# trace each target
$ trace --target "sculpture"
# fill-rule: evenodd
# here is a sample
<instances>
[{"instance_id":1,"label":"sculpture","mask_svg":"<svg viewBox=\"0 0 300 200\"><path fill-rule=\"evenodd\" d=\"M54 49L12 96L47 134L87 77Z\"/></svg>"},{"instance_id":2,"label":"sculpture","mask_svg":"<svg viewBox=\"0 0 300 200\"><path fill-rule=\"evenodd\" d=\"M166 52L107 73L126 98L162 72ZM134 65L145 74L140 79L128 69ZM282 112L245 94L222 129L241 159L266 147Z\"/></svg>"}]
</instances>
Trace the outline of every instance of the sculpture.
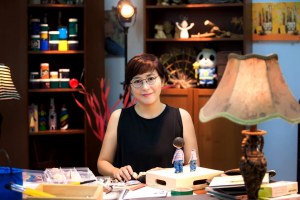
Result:
<instances>
[{"instance_id":1,"label":"sculpture","mask_svg":"<svg viewBox=\"0 0 300 200\"><path fill-rule=\"evenodd\" d=\"M157 32L155 35L155 38L160 39L162 39L167 38L164 32L163 31L163 25L157 25L159 24L155 25L155 30L156 28Z\"/></svg>"},{"instance_id":2,"label":"sculpture","mask_svg":"<svg viewBox=\"0 0 300 200\"><path fill-rule=\"evenodd\" d=\"M178 39L176 38L180 38L180 36L181 30L176 26L175 25L175 29L174 38Z\"/></svg>"},{"instance_id":3,"label":"sculpture","mask_svg":"<svg viewBox=\"0 0 300 200\"><path fill-rule=\"evenodd\" d=\"M51 130L55 130L57 129L56 114L54 100L54 98L51 98L50 101L49 119L49 129Z\"/></svg>"},{"instance_id":4,"label":"sculpture","mask_svg":"<svg viewBox=\"0 0 300 200\"><path fill-rule=\"evenodd\" d=\"M63 130L67 130L68 128L69 123L68 125L68 123L69 119L68 121L69 116L67 111L66 104L63 104L60 115L60 129Z\"/></svg>"},{"instance_id":5,"label":"sculpture","mask_svg":"<svg viewBox=\"0 0 300 200\"><path fill-rule=\"evenodd\" d=\"M174 26L171 22L167 21L165 21L163 25L164 31L166 35L166 38L173 38L172 34L171 33L171 32L174 28Z\"/></svg>"},{"instance_id":6,"label":"sculpture","mask_svg":"<svg viewBox=\"0 0 300 200\"><path fill-rule=\"evenodd\" d=\"M189 38L189 35L188 30L190 30L194 25L194 23L191 23L189 27L188 24L186 20L189 18L186 17L181 15L180 18L183 20L181 24L181 28L178 23L179 22L176 22L176 26L181 30L180 37L181 38Z\"/></svg>"},{"instance_id":7,"label":"sculpture","mask_svg":"<svg viewBox=\"0 0 300 200\"><path fill-rule=\"evenodd\" d=\"M44 109L44 105L42 103L40 106L39 117L39 121L38 119L39 123L39 130L44 130L48 129L46 127L46 113Z\"/></svg>"}]
</instances>

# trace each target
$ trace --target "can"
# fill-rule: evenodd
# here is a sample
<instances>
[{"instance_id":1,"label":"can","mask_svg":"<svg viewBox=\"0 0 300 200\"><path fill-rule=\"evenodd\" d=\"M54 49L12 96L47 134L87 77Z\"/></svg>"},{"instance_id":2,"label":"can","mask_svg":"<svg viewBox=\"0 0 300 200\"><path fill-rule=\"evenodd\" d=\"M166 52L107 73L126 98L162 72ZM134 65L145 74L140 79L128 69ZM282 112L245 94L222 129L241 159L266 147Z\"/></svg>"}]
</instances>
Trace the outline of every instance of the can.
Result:
<instances>
[{"instance_id":1,"label":"can","mask_svg":"<svg viewBox=\"0 0 300 200\"><path fill-rule=\"evenodd\" d=\"M49 41L49 50L56 50L57 51L58 50L59 42L60 41Z\"/></svg>"},{"instance_id":2,"label":"can","mask_svg":"<svg viewBox=\"0 0 300 200\"><path fill-rule=\"evenodd\" d=\"M40 24L40 31L48 31L48 24Z\"/></svg>"},{"instance_id":3,"label":"can","mask_svg":"<svg viewBox=\"0 0 300 200\"><path fill-rule=\"evenodd\" d=\"M60 87L61 88L69 88L69 84L70 78L60 78L62 79L58 79L60 80L60 85L59 83Z\"/></svg>"},{"instance_id":4,"label":"can","mask_svg":"<svg viewBox=\"0 0 300 200\"><path fill-rule=\"evenodd\" d=\"M40 87L40 79L29 79L30 84L30 88L33 89L39 89Z\"/></svg>"},{"instance_id":5,"label":"can","mask_svg":"<svg viewBox=\"0 0 300 200\"><path fill-rule=\"evenodd\" d=\"M59 40L59 46L58 50L61 51L67 51L68 49L68 45L67 40Z\"/></svg>"},{"instance_id":6,"label":"can","mask_svg":"<svg viewBox=\"0 0 300 200\"><path fill-rule=\"evenodd\" d=\"M179 188L175 188L171 190L171 196L175 196L188 195L193 195L193 190L192 188L178 187Z\"/></svg>"},{"instance_id":7,"label":"can","mask_svg":"<svg viewBox=\"0 0 300 200\"><path fill-rule=\"evenodd\" d=\"M40 33L40 19L36 18L32 18L31 20L32 28L32 35L39 35Z\"/></svg>"},{"instance_id":8,"label":"can","mask_svg":"<svg viewBox=\"0 0 300 200\"><path fill-rule=\"evenodd\" d=\"M30 72L30 79L39 79L39 72Z\"/></svg>"},{"instance_id":9,"label":"can","mask_svg":"<svg viewBox=\"0 0 300 200\"><path fill-rule=\"evenodd\" d=\"M59 88L59 79L50 79L50 88Z\"/></svg>"},{"instance_id":10,"label":"can","mask_svg":"<svg viewBox=\"0 0 300 200\"><path fill-rule=\"evenodd\" d=\"M58 41L59 39L59 31L49 31L49 37L50 41Z\"/></svg>"},{"instance_id":11,"label":"can","mask_svg":"<svg viewBox=\"0 0 300 200\"><path fill-rule=\"evenodd\" d=\"M67 39L67 27L60 27L58 28L59 34L59 39L63 39L61 40Z\"/></svg>"},{"instance_id":12,"label":"can","mask_svg":"<svg viewBox=\"0 0 300 200\"><path fill-rule=\"evenodd\" d=\"M69 34L72 35L76 35L77 37L78 31L78 19L76 18L70 18L69 21Z\"/></svg>"},{"instance_id":13,"label":"can","mask_svg":"<svg viewBox=\"0 0 300 200\"><path fill-rule=\"evenodd\" d=\"M43 51L48 51L48 40L41 40L40 43L41 41L40 50Z\"/></svg>"},{"instance_id":14,"label":"can","mask_svg":"<svg viewBox=\"0 0 300 200\"><path fill-rule=\"evenodd\" d=\"M50 79L58 79L58 72L56 71L51 71L50 74Z\"/></svg>"},{"instance_id":15,"label":"can","mask_svg":"<svg viewBox=\"0 0 300 200\"><path fill-rule=\"evenodd\" d=\"M40 67L40 71L41 79L49 79L49 63L41 63Z\"/></svg>"},{"instance_id":16,"label":"can","mask_svg":"<svg viewBox=\"0 0 300 200\"><path fill-rule=\"evenodd\" d=\"M35 51L39 51L40 49L40 35L32 35L31 38L31 50Z\"/></svg>"},{"instance_id":17,"label":"can","mask_svg":"<svg viewBox=\"0 0 300 200\"><path fill-rule=\"evenodd\" d=\"M77 35L69 35L69 41L77 41L78 39L77 40Z\"/></svg>"},{"instance_id":18,"label":"can","mask_svg":"<svg viewBox=\"0 0 300 200\"><path fill-rule=\"evenodd\" d=\"M71 50L78 50L78 41L68 41L68 49Z\"/></svg>"},{"instance_id":19,"label":"can","mask_svg":"<svg viewBox=\"0 0 300 200\"><path fill-rule=\"evenodd\" d=\"M50 79L40 79L40 84L42 89L49 89L50 87Z\"/></svg>"},{"instance_id":20,"label":"can","mask_svg":"<svg viewBox=\"0 0 300 200\"><path fill-rule=\"evenodd\" d=\"M40 34L40 38L42 39L46 39L44 40L48 39L48 31L41 31Z\"/></svg>"},{"instance_id":21,"label":"can","mask_svg":"<svg viewBox=\"0 0 300 200\"><path fill-rule=\"evenodd\" d=\"M60 79L65 78L69 78L69 75L70 69L59 69L59 77Z\"/></svg>"}]
</instances>

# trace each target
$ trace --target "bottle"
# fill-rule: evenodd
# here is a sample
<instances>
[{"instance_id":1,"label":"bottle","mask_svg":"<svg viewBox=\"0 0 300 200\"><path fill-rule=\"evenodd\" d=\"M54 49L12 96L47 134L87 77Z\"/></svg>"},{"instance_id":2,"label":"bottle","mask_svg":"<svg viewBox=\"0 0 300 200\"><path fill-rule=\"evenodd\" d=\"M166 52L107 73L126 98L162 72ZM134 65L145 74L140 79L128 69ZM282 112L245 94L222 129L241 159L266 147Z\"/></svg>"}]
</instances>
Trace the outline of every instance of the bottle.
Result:
<instances>
[{"instance_id":1,"label":"bottle","mask_svg":"<svg viewBox=\"0 0 300 200\"><path fill-rule=\"evenodd\" d=\"M48 24L47 21L48 21L47 18L47 13L44 13L43 18L43 24Z\"/></svg>"},{"instance_id":2,"label":"bottle","mask_svg":"<svg viewBox=\"0 0 300 200\"><path fill-rule=\"evenodd\" d=\"M42 104L40 105L39 118L39 130L47 130L46 125L46 113L44 109L44 104Z\"/></svg>"},{"instance_id":3,"label":"bottle","mask_svg":"<svg viewBox=\"0 0 300 200\"><path fill-rule=\"evenodd\" d=\"M56 113L55 109L54 98L51 98L50 101L49 119L49 129L52 130L56 130L57 128Z\"/></svg>"},{"instance_id":4,"label":"bottle","mask_svg":"<svg viewBox=\"0 0 300 200\"><path fill-rule=\"evenodd\" d=\"M67 111L66 104L63 104L60 115L60 129L62 130L66 130L68 129L68 125L69 119L68 121L69 116Z\"/></svg>"}]
</instances>

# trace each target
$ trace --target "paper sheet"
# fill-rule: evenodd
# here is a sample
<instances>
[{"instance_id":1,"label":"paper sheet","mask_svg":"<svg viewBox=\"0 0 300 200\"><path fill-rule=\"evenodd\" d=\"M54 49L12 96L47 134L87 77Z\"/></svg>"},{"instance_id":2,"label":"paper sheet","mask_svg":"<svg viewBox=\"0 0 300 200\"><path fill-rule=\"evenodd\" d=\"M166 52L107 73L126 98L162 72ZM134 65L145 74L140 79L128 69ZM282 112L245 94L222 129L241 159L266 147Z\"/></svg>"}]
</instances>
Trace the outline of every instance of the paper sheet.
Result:
<instances>
[{"instance_id":1,"label":"paper sheet","mask_svg":"<svg viewBox=\"0 0 300 200\"><path fill-rule=\"evenodd\" d=\"M148 198L153 197L151 198L160 197L166 197L168 192L168 191L155 188L147 186L142 188L141 188L134 191L130 191L125 195L123 199L127 199L142 198ZM122 198L118 200L122 200Z\"/></svg>"}]
</instances>

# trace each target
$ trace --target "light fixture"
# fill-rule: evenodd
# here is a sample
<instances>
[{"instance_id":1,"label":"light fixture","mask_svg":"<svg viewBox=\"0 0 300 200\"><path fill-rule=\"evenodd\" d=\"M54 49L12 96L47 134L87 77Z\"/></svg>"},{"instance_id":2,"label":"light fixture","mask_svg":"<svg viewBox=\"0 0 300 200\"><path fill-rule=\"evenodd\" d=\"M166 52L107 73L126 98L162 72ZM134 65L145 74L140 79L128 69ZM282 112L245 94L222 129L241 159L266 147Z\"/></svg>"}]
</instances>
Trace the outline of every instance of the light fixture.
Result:
<instances>
[{"instance_id":1,"label":"light fixture","mask_svg":"<svg viewBox=\"0 0 300 200\"><path fill-rule=\"evenodd\" d=\"M243 56L235 54L230 54L224 74L216 90L204 107L200 110L199 117L202 122L206 122L219 117L224 117L238 124L250 126L250 130L243 130L242 133L246 136L242 143L243 156L240 160L240 170L244 180L247 192L248 199L258 199L258 192L267 168L267 162L262 151L264 144L264 140L263 136L267 132L262 130L257 130L257 125L273 118L281 118L290 123L295 124L300 123L300 107L297 101L291 92L284 78L279 65L277 54L272 54L268 56L264 56L255 54L250 54Z\"/></svg>"}]
</instances>

